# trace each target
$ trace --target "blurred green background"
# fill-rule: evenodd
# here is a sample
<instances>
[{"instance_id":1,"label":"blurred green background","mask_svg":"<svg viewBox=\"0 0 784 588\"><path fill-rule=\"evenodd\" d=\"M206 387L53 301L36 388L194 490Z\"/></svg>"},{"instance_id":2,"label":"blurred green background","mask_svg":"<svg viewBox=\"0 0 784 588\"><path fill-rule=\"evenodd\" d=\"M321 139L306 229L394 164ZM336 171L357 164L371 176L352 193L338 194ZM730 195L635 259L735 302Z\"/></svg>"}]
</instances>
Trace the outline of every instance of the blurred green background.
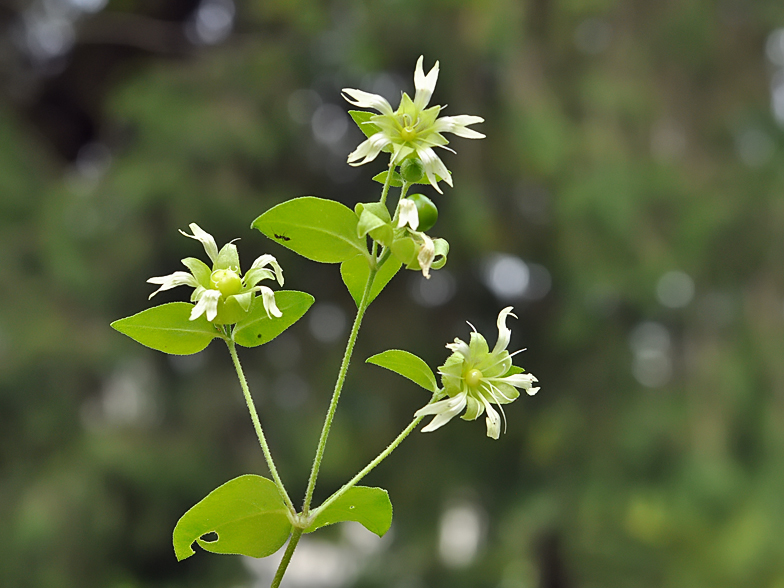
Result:
<instances>
[{"instance_id":1,"label":"blurred green background","mask_svg":"<svg viewBox=\"0 0 784 588\"><path fill-rule=\"evenodd\" d=\"M248 227L255 216L285 199L310 193L352 204L377 198L381 161L354 169L344 159L362 139L347 117L340 89L348 86L382 94L396 105L400 90L413 92L413 64L424 53L426 71L439 59L442 70L432 103L449 105L445 113L483 115L486 141L453 140L457 154L442 154L456 184L442 196L425 187L441 211L433 234L451 241L450 262L427 283L415 272L401 272L369 311L329 444L315 499L323 499L379 452L427 399L422 389L361 360L386 348L406 348L438 367L448 354L444 343L469 334L468 319L494 343L497 311L515 305L511 349L528 348L516 361L538 376L542 392L507 406L508 429L498 442L486 438L484 422L455 421L432 435L414 434L365 481L389 489L396 513L389 538L374 543L353 526L316 533L295 555L288 586L559 588L784 588L784 28L784 5L778 0L529 0L166 0L20 0L0 3L0 516L0 584L14 588L259 587L268 585L269 562L205 553L178 564L169 541L176 519L214 487L240 474L266 472L227 352L216 342L196 357L170 358L142 347L108 328L111 321L147 308L148 277L179 270L179 258L203 255L199 245L176 233L196 221L222 244L236 237L244 264L269 251L284 267L287 287L311 292L318 302L304 319L272 344L242 354L282 476L294 496L301 496L354 307L336 268L300 259ZM185 298L185 288L157 296L155 303Z\"/></svg>"}]
</instances>

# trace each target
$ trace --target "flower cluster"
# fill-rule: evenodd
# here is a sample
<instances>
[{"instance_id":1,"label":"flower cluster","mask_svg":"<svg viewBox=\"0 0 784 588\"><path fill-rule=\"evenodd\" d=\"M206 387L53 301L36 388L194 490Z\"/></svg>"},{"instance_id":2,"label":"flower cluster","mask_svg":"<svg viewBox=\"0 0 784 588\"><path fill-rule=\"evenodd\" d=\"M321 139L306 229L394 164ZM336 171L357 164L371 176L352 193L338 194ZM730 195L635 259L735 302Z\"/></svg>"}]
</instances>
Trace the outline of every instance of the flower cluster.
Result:
<instances>
[{"instance_id":1,"label":"flower cluster","mask_svg":"<svg viewBox=\"0 0 784 588\"><path fill-rule=\"evenodd\" d=\"M416 157L421 160L427 180L441 194L437 181L442 180L452 186L451 174L432 147L447 148L448 141L442 133L449 132L461 137L475 139L485 138L483 134L468 128L472 124L484 122L481 117L468 115L438 117L442 106L427 107L438 79L439 67L438 61L426 76L423 70L423 57L419 56L414 73L415 95L413 100L404 92L398 107L394 112L388 101L381 96L355 89L343 88L344 98L350 103L361 108L371 108L381 113L370 117L367 127L376 131L348 156L348 163L357 166L373 161L383 149L393 154L391 165L393 167L409 157Z\"/></svg>"},{"instance_id":2,"label":"flower cluster","mask_svg":"<svg viewBox=\"0 0 784 588\"><path fill-rule=\"evenodd\" d=\"M262 255L255 260L248 271L242 277L237 248L233 243L226 244L219 251L214 238L193 222L189 227L193 234L180 231L184 236L200 241L212 263L212 268L197 258L186 258L181 261L191 272L178 271L166 276L148 278L148 283L157 284L161 287L151 294L149 299L159 292L183 285L194 287L191 299L195 304L189 319L194 320L203 315L211 322L218 324L234 324L246 315L256 294L260 292L265 310L268 316L283 316L275 302L274 293L269 287L256 285L263 279L275 279L282 286L284 281L281 267L272 255Z\"/></svg>"},{"instance_id":3,"label":"flower cluster","mask_svg":"<svg viewBox=\"0 0 784 588\"><path fill-rule=\"evenodd\" d=\"M497 323L499 334L495 346L491 352L484 337L474 330L468 344L458 338L447 346L453 353L439 369L443 388L442 394L448 398L429 404L417 411L416 416L436 415L422 432L433 431L441 427L465 409L464 420L474 420L486 412L487 436L499 439L501 418L491 404L497 404L503 413L501 405L513 402L519 395L517 388L524 389L528 395L534 395L540 389L532 384L538 380L532 375L523 373L523 369L512 364L512 356L520 351L510 354L506 349L511 339L511 330L505 325L507 316L512 315L512 307L507 307L499 313Z\"/></svg>"}]
</instances>

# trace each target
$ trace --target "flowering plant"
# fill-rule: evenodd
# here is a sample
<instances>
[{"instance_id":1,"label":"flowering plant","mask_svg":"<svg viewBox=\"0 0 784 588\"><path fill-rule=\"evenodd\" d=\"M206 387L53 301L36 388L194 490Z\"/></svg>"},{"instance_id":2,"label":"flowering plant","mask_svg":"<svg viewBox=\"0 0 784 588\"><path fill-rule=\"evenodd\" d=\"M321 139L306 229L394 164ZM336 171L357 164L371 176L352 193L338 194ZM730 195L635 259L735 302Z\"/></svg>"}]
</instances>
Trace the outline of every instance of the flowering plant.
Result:
<instances>
[{"instance_id":1,"label":"flowering plant","mask_svg":"<svg viewBox=\"0 0 784 588\"><path fill-rule=\"evenodd\" d=\"M114 322L111 326L146 346L171 354L187 355L202 351L214 338L226 342L271 479L248 473L222 484L184 514L175 527L173 537L175 556L180 560L194 555L194 542L207 551L265 557L288 544L271 587L279 586L301 536L336 522L356 521L381 537L391 526L392 506L386 490L356 485L405 439L427 415L435 417L421 430L433 432L462 412L464 420L473 420L486 413L487 436L498 439L501 431L498 409L519 397L518 388L535 395L535 377L512 364L512 355L507 350L512 333L505 323L513 308L503 308L498 317L498 338L492 352L483 336L474 330L468 344L458 338L446 347L453 351L439 370L441 387L429 365L408 351L392 349L374 355L366 361L404 376L431 393L430 401L415 413L411 422L378 456L316 508L311 503L328 438L363 317L370 304L403 266L429 277L446 263L449 246L445 239L428 236L438 217L436 205L424 194L407 195L411 185L425 183L440 193L439 180L453 186L450 173L432 148L446 146L445 131L467 139L485 137L467 126L484 121L476 116L439 117L441 106L428 107L438 76L438 62L425 76L421 56L414 71L415 99L404 93L396 112L381 96L344 88L345 99L356 106L378 110L378 115L354 110L350 114L368 138L348 156L348 164L360 165L374 161L382 151L390 153L388 168L374 178L383 185L378 202L358 203L353 211L339 202L310 196L287 200L256 217L251 226L281 245L315 262L340 264L341 278L358 307L319 440L301 508L296 508L278 472L235 347L255 347L272 340L305 314L315 299L304 292L271 289L258 283L269 278L284 286L282 269L273 255L261 254L243 276L236 245L231 241L219 250L213 237L193 222L183 235L201 242L212 266L192 257L181 260L187 269L147 280L160 287L149 296L183 285L194 288L189 301L164 304ZM390 210L387 200L391 187L400 188L397 204Z\"/></svg>"}]
</instances>

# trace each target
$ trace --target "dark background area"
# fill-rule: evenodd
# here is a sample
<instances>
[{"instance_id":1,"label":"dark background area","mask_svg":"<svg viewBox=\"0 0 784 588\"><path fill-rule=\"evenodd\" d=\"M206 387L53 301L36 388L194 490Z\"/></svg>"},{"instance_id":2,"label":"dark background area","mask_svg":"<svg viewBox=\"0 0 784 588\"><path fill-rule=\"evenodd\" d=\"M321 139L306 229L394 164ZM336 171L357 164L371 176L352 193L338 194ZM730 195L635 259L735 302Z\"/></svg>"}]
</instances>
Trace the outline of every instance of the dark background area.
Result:
<instances>
[{"instance_id":1,"label":"dark background area","mask_svg":"<svg viewBox=\"0 0 784 588\"><path fill-rule=\"evenodd\" d=\"M447 358L446 342L468 336L467 319L494 344L498 310L514 305L512 349L529 348L515 360L540 379L541 392L507 406L508 431L497 442L486 438L484 422L454 421L434 434L414 434L365 481L388 489L396 512L390 538L374 544L353 528L320 531L294 555L289 586L560 588L784 588L784 28L782 2L597 0L246 0L6 0L0 3L0 302L0 584L19 588L264 587L266 563L200 553L183 563L175 562L170 533L181 514L216 486L243 473L266 472L228 355L217 342L195 357L171 358L142 347L109 328L109 322L148 307L149 277L173 273L187 255L204 257L199 246L176 232L195 221L222 244L237 237L243 264L268 251L281 260L288 288L310 291L318 300L307 316L274 343L241 354L283 479L294 496L301 497L354 308L335 267L301 259L249 228L254 217L287 198L312 194L353 204L377 199L381 161L351 169L344 159L363 138L347 117L341 87L381 93L396 106L400 91L413 92L413 67L419 55L442 68L432 103L448 105L444 113L481 115L485 141L452 140L457 155L442 152L456 184L442 196L423 188L439 207L440 221L429 233L452 244L448 264L427 283L416 272L401 272L368 311L315 495L322 500L384 448L428 398L419 388L362 360L389 347L414 351L435 368ZM186 299L185 288L158 295L155 303Z\"/></svg>"}]
</instances>

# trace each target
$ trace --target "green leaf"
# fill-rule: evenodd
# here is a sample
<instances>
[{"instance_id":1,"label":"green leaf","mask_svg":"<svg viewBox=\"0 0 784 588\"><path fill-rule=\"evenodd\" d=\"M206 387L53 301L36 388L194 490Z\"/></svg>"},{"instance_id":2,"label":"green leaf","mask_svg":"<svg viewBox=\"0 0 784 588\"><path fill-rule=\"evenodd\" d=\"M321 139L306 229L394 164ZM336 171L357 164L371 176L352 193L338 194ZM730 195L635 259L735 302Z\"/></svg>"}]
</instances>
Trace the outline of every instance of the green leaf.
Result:
<instances>
[{"instance_id":1,"label":"green leaf","mask_svg":"<svg viewBox=\"0 0 784 588\"><path fill-rule=\"evenodd\" d=\"M282 313L281 317L268 317L260 295L255 298L248 315L236 325L233 336L236 343L245 347L255 347L271 341L296 322L303 316L314 302L313 296L303 292L282 290L275 292L276 305Z\"/></svg>"},{"instance_id":2,"label":"green leaf","mask_svg":"<svg viewBox=\"0 0 784 588\"><path fill-rule=\"evenodd\" d=\"M368 138L377 133L380 132L380 128L376 125L369 122L370 118L374 116L374 113L365 111L350 110L348 113L363 133Z\"/></svg>"},{"instance_id":3,"label":"green leaf","mask_svg":"<svg viewBox=\"0 0 784 588\"><path fill-rule=\"evenodd\" d=\"M402 350L388 350L371 357L366 360L366 362L386 368L403 376L429 391L434 393L438 391L435 377L432 371L426 363L419 357L409 352Z\"/></svg>"},{"instance_id":4,"label":"green leaf","mask_svg":"<svg viewBox=\"0 0 784 588\"><path fill-rule=\"evenodd\" d=\"M370 271L368 260L363 256L357 256L342 263L340 270L343 281L357 306L359 306ZM400 269L402 265L398 259L390 257L379 270L376 275L371 290L368 305L373 301Z\"/></svg>"},{"instance_id":5,"label":"green leaf","mask_svg":"<svg viewBox=\"0 0 784 588\"><path fill-rule=\"evenodd\" d=\"M180 518L173 532L173 545L178 562L195 554L192 545L194 541L207 551L222 554L240 554L259 558L267 556L275 552L286 542L292 527L287 515L288 511L274 483L266 478L247 474L231 480L215 489ZM215 541L201 538L208 533L216 533L218 537Z\"/></svg>"},{"instance_id":6,"label":"green leaf","mask_svg":"<svg viewBox=\"0 0 784 588\"><path fill-rule=\"evenodd\" d=\"M399 173L392 171L392 178L390 181L390 187L403 187L403 180ZM371 179L381 184L385 184L388 172L389 171L385 171L378 174Z\"/></svg>"},{"instance_id":7,"label":"green leaf","mask_svg":"<svg viewBox=\"0 0 784 588\"><path fill-rule=\"evenodd\" d=\"M184 302L172 302L148 309L129 317L112 322L111 327L147 347L173 355L186 355L198 353L208 346L212 339L220 336L214 326L203 315L192 321L189 318L194 305Z\"/></svg>"},{"instance_id":8,"label":"green leaf","mask_svg":"<svg viewBox=\"0 0 784 588\"><path fill-rule=\"evenodd\" d=\"M317 515L314 521L304 532L308 533L312 532L324 526L339 522L352 521L358 522L370 531L381 537L388 531L391 525L393 510L387 491L383 489L359 486L348 489L345 493Z\"/></svg>"},{"instance_id":9,"label":"green leaf","mask_svg":"<svg viewBox=\"0 0 784 588\"><path fill-rule=\"evenodd\" d=\"M351 258L358 254L368 255L366 244L357 234L358 217L348 208L339 202L310 196L297 198L278 204L254 220L252 226L282 245L311 260L324 263L338 263Z\"/></svg>"}]
</instances>

